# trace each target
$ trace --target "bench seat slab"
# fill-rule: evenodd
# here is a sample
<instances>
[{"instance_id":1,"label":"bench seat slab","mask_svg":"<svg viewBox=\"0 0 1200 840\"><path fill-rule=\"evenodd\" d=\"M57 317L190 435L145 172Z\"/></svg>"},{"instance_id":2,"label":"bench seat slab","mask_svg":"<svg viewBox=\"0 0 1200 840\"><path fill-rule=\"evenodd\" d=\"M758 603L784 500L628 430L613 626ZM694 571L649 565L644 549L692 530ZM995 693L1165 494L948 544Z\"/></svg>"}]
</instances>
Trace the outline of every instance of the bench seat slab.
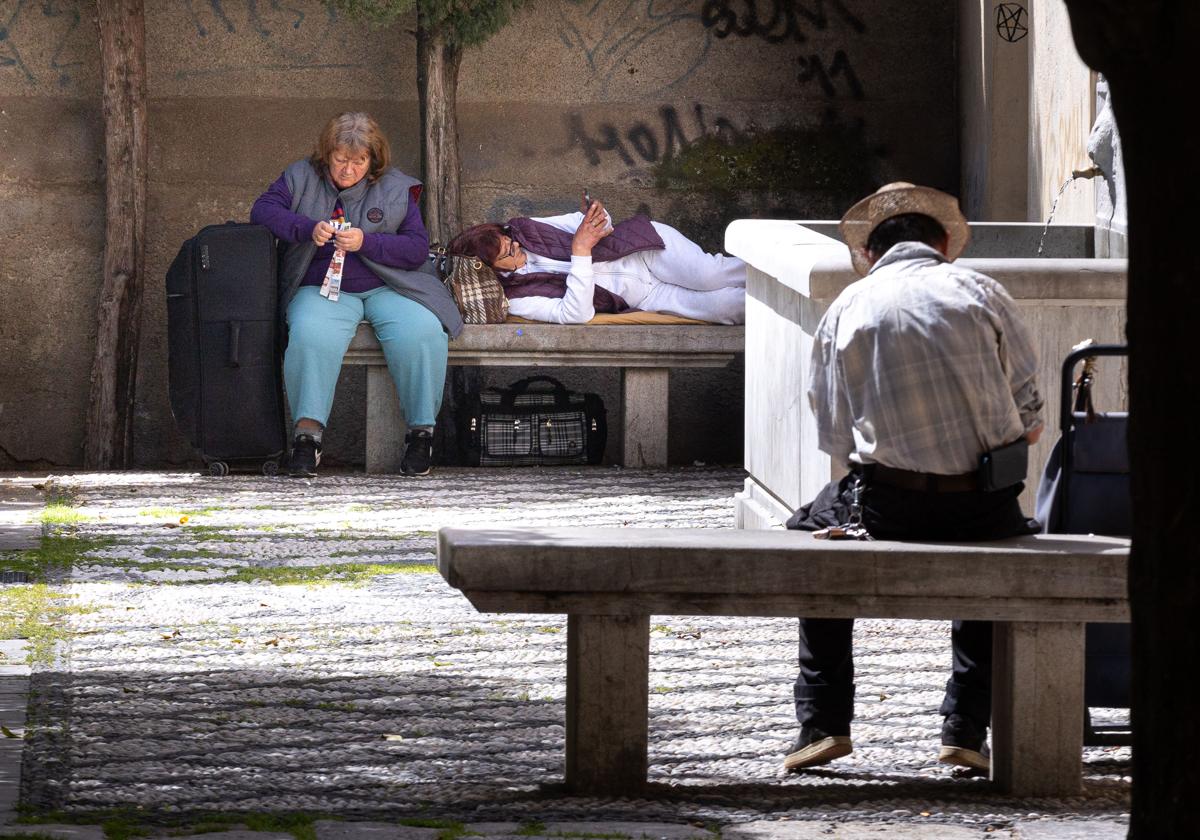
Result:
<instances>
[{"instance_id":1,"label":"bench seat slab","mask_svg":"<svg viewBox=\"0 0 1200 840\"><path fill-rule=\"evenodd\" d=\"M648 712L649 616L568 616L566 710L566 786L581 794L619 796L636 794L644 785L648 767Z\"/></svg>"}]
</instances>

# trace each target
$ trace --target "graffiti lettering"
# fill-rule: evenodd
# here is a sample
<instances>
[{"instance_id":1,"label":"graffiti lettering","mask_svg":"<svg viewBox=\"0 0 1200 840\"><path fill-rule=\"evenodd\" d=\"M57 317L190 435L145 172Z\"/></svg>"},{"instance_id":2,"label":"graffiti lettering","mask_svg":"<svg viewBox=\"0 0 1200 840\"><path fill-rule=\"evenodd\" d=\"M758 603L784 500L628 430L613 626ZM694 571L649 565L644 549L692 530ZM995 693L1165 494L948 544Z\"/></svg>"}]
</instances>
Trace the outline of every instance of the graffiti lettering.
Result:
<instances>
[{"instance_id":1,"label":"graffiti lettering","mask_svg":"<svg viewBox=\"0 0 1200 840\"><path fill-rule=\"evenodd\" d=\"M672 68L673 75L664 85L648 93L653 96L661 96L686 81L707 59L712 37L704 30L698 39L695 23L699 17L693 0L575 0L574 2L546 4L558 12L558 38L568 50L577 51L594 84L603 92L627 86L642 62L652 62L663 49L671 49L682 40L695 44L688 59ZM636 88L641 96L646 94L639 82Z\"/></svg>"},{"instance_id":2,"label":"graffiti lettering","mask_svg":"<svg viewBox=\"0 0 1200 840\"><path fill-rule=\"evenodd\" d=\"M844 51L839 49L835 53L827 71L819 55L801 56L796 59L800 68L797 79L801 84L816 80L827 97L837 97L837 91L833 83L834 77L844 77L852 98L859 100L864 99L864 90Z\"/></svg>"},{"instance_id":3,"label":"graffiti lettering","mask_svg":"<svg viewBox=\"0 0 1200 840\"><path fill-rule=\"evenodd\" d=\"M567 116L568 139L571 147L579 147L591 166L598 166L603 162L602 153L611 152L624 164L631 167L640 162L653 163L669 160L691 142L685 132L677 109L671 106L663 106L659 111L662 126L656 127L643 122L636 123L623 132L612 123L601 123L593 132L589 132L581 114L575 113ZM714 122L714 135L728 143L742 139L742 134L731 121L719 116ZM709 134L703 106L698 104L693 107L693 116L696 127L696 138Z\"/></svg>"},{"instance_id":4,"label":"graffiti lettering","mask_svg":"<svg viewBox=\"0 0 1200 840\"><path fill-rule=\"evenodd\" d=\"M739 37L758 37L769 43L779 43L789 40L802 44L809 39L801 18L818 31L825 31L829 26L829 17L826 11L826 0L813 0L810 8L798 0L765 0L761 3L756 0L706 0L701 12L701 22L719 38L726 38L733 34ZM829 0L844 22L858 33L866 32L866 24L838 0Z\"/></svg>"}]
</instances>

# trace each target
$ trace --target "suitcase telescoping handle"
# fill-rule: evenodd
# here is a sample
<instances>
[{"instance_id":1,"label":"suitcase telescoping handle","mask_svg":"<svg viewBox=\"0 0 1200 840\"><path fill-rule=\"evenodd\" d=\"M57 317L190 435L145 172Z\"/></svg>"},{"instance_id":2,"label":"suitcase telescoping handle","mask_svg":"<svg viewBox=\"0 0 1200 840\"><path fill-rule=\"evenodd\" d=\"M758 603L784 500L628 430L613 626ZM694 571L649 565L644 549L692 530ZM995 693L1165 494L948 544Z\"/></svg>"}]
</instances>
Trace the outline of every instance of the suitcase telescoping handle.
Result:
<instances>
[{"instance_id":1,"label":"suitcase telescoping handle","mask_svg":"<svg viewBox=\"0 0 1200 840\"><path fill-rule=\"evenodd\" d=\"M1073 394L1074 368L1084 359L1095 356L1128 356L1128 345L1093 344L1073 351L1066 358L1063 364L1061 378L1060 411L1060 431L1065 436L1069 435L1074 425Z\"/></svg>"},{"instance_id":2,"label":"suitcase telescoping handle","mask_svg":"<svg viewBox=\"0 0 1200 840\"><path fill-rule=\"evenodd\" d=\"M531 385L540 382L544 382L553 386L553 393L556 406L570 406L570 392L561 382L552 377L544 375L536 375L521 380L504 390L501 400L502 407L511 408L515 403L515 399L528 391Z\"/></svg>"}]
</instances>

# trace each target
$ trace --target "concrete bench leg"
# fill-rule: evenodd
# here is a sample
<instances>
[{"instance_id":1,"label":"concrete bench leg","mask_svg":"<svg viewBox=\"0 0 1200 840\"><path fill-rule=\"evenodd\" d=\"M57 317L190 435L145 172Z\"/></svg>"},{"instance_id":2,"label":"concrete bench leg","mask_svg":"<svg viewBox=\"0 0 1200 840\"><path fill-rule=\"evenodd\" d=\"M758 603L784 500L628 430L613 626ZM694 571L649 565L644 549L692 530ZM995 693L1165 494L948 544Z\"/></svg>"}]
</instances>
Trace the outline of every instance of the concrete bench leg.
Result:
<instances>
[{"instance_id":1,"label":"concrete bench leg","mask_svg":"<svg viewBox=\"0 0 1200 840\"><path fill-rule=\"evenodd\" d=\"M649 616L601 616L569 615L566 702L566 784L575 794L626 796L638 792L644 786L647 770L649 629Z\"/></svg>"},{"instance_id":2,"label":"concrete bench leg","mask_svg":"<svg viewBox=\"0 0 1200 840\"><path fill-rule=\"evenodd\" d=\"M993 677L993 779L1004 792L1020 797L1055 797L1079 795L1081 788L1084 699L1084 624L1079 622L995 622Z\"/></svg>"},{"instance_id":3,"label":"concrete bench leg","mask_svg":"<svg viewBox=\"0 0 1200 840\"><path fill-rule=\"evenodd\" d=\"M623 465L627 467L661 467L667 465L669 368L622 368L623 399Z\"/></svg>"},{"instance_id":4,"label":"concrete bench leg","mask_svg":"<svg viewBox=\"0 0 1200 840\"><path fill-rule=\"evenodd\" d=\"M394 384L386 366L382 365L369 365L367 369L366 452L365 466L368 473L399 473L402 456L406 427Z\"/></svg>"}]
</instances>

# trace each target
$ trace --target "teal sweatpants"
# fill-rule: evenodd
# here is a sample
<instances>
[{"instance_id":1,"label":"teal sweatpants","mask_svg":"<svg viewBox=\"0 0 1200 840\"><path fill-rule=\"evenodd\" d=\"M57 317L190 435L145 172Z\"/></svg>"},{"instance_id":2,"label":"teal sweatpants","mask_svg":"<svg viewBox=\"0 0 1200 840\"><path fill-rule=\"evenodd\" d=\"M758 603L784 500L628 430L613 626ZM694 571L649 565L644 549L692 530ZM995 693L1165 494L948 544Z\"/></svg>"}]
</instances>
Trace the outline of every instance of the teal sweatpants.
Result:
<instances>
[{"instance_id":1,"label":"teal sweatpants","mask_svg":"<svg viewBox=\"0 0 1200 840\"><path fill-rule=\"evenodd\" d=\"M318 286L302 286L289 304L287 312L289 339L284 361L285 384L293 421L305 418L327 423L343 358L360 322L366 320L375 329L408 426L434 426L441 402L447 366L448 338L439 320L430 310L384 286L364 293L342 292L335 303L320 295Z\"/></svg>"}]
</instances>

